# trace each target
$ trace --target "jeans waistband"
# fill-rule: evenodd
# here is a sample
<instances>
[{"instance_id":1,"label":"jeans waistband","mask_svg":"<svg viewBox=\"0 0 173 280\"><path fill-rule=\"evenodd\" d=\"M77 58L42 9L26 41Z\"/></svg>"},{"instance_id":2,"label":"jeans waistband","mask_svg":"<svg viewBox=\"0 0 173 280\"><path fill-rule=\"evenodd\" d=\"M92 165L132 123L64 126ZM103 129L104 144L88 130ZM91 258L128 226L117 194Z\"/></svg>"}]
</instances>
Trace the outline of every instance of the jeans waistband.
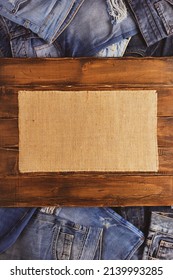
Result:
<instances>
[{"instance_id":1,"label":"jeans waistband","mask_svg":"<svg viewBox=\"0 0 173 280\"><path fill-rule=\"evenodd\" d=\"M118 214L112 209L111 208L107 208L101 207L103 208L96 207L90 208L84 207L86 208L66 207L44 207L40 209L40 212L43 213L57 216L58 217L68 217L71 221L74 217L74 221L78 220L77 215L78 217L80 212L81 213L80 217L85 217L88 208L88 217L90 217L92 221L91 222L91 223L96 224L96 217L95 215L97 211L101 217L102 212L103 214L104 212L104 218L102 218L102 221L98 222L98 223L101 228L101 224L104 227L109 227L107 221L112 218L117 224L120 224L128 228L141 238L143 238L143 233L129 222L122 217ZM72 214L71 218L69 214L69 217L68 215L69 210ZM79 219L80 221L80 225L81 223L81 219ZM86 221L84 220L84 225ZM90 216L93 215L93 218Z\"/></svg>"},{"instance_id":2,"label":"jeans waistband","mask_svg":"<svg viewBox=\"0 0 173 280\"><path fill-rule=\"evenodd\" d=\"M40 220L49 222L50 223L55 223L62 226L66 227L67 226L72 228L78 231L84 232L88 231L88 227L87 227L84 225L76 223L72 221L67 220L62 218L57 217L56 215L52 213L48 213L40 211L36 213L35 213L34 217ZM43 215L46 214L48 215Z\"/></svg>"}]
</instances>

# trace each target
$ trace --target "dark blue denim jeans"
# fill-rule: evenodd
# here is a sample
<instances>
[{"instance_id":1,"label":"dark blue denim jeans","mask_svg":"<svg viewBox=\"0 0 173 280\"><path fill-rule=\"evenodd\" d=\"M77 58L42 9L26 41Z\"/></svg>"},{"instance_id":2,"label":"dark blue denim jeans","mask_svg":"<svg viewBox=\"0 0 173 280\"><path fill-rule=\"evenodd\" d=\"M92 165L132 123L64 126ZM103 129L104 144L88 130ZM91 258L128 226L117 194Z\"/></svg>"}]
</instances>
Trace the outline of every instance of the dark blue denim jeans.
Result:
<instances>
[{"instance_id":1,"label":"dark blue denim jeans","mask_svg":"<svg viewBox=\"0 0 173 280\"><path fill-rule=\"evenodd\" d=\"M0 208L0 253L2 252L11 246L17 239L23 230L26 226L36 210L36 208Z\"/></svg>"},{"instance_id":2,"label":"dark blue denim jeans","mask_svg":"<svg viewBox=\"0 0 173 280\"><path fill-rule=\"evenodd\" d=\"M147 46L141 34L139 32L138 34L132 37L128 45L124 54L124 56L143 57L148 57L146 56L153 57L158 57L173 56L173 47L172 49L173 41L173 35L170 36L150 46Z\"/></svg>"},{"instance_id":3,"label":"dark blue denim jeans","mask_svg":"<svg viewBox=\"0 0 173 280\"><path fill-rule=\"evenodd\" d=\"M15 243L10 248L0 255L0 259L4 260L7 259L39 259L74 260L92 260L101 259L105 260L114 259L120 260L126 259L130 259L144 240L142 232L121 217L109 208L71 208L66 207L62 208L56 208L52 214L43 213L39 211L34 215Z\"/></svg>"}]
</instances>

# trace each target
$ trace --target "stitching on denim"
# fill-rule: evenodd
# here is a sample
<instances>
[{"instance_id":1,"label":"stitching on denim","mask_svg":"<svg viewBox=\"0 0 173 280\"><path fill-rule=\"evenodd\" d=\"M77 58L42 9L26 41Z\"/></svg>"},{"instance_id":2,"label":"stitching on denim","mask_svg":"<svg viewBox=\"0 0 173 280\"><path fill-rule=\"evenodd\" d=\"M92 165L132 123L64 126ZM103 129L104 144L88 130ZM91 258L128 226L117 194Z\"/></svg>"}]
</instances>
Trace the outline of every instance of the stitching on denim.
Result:
<instances>
[{"instance_id":1,"label":"stitching on denim","mask_svg":"<svg viewBox=\"0 0 173 280\"><path fill-rule=\"evenodd\" d=\"M139 248L144 242L144 237L141 237L134 245L132 250L126 255L125 260L127 260L131 258L137 250L138 248L139 250Z\"/></svg>"},{"instance_id":2,"label":"stitching on denim","mask_svg":"<svg viewBox=\"0 0 173 280\"><path fill-rule=\"evenodd\" d=\"M50 43L54 42L63 32L69 25L75 16L85 0L82 0L75 9L77 10L74 10L73 14L70 19L68 19L66 24L62 29L61 31L61 27L59 31L55 31L54 34L55 35L51 38L47 37L47 40L50 40Z\"/></svg>"},{"instance_id":3,"label":"stitching on denim","mask_svg":"<svg viewBox=\"0 0 173 280\"><path fill-rule=\"evenodd\" d=\"M56 4L52 7L52 10L47 17L44 22L44 23L40 29L39 33L38 35L43 32L44 32L44 30L46 27L49 21L55 14L54 10L54 6L57 4L55 3ZM69 8L68 9L68 10L64 17L59 24L60 27L63 23L65 19L66 19L70 12L73 6L75 1L73 1ZM53 40L52 41L53 43Z\"/></svg>"},{"instance_id":4,"label":"stitching on denim","mask_svg":"<svg viewBox=\"0 0 173 280\"><path fill-rule=\"evenodd\" d=\"M81 241L81 245L83 246L80 246L80 249L78 254L78 258L76 259L81 259L82 251L83 253L84 246L86 242L87 237L89 233L89 229L87 226L85 233L82 235L83 237Z\"/></svg>"},{"instance_id":5,"label":"stitching on denim","mask_svg":"<svg viewBox=\"0 0 173 280\"><path fill-rule=\"evenodd\" d=\"M155 4L155 8L156 8L158 13L160 17L163 21L163 23L165 27L167 34L169 35L173 33L173 31L171 27L168 23L165 17L161 7L162 7L162 0L161 3L159 2Z\"/></svg>"},{"instance_id":6,"label":"stitching on denim","mask_svg":"<svg viewBox=\"0 0 173 280\"><path fill-rule=\"evenodd\" d=\"M54 260L55 260L59 259L57 257L56 250L56 246L58 241L60 230L60 226L55 225L54 229L53 230L53 235L51 245L51 252Z\"/></svg>"}]
</instances>

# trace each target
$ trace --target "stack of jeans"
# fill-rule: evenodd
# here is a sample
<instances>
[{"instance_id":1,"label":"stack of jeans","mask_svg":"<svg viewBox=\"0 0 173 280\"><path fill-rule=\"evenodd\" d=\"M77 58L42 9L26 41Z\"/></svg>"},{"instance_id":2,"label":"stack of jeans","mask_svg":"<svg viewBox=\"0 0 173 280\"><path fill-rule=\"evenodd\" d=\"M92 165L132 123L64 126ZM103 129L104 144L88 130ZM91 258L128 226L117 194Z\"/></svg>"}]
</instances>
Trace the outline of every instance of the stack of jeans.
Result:
<instances>
[{"instance_id":1,"label":"stack of jeans","mask_svg":"<svg viewBox=\"0 0 173 280\"><path fill-rule=\"evenodd\" d=\"M85 56L106 57L137 56L172 56L173 24L173 0L167 0L94 0L52 0L48 1L44 0L0 0L0 57L81 57ZM95 260L102 259L173 259L173 215L171 207L134 207L102 208L97 207L89 208L68 207L60 208L51 207L47 208L0 208L0 259L54 259L58 260L67 259L91 259Z\"/></svg>"}]
</instances>

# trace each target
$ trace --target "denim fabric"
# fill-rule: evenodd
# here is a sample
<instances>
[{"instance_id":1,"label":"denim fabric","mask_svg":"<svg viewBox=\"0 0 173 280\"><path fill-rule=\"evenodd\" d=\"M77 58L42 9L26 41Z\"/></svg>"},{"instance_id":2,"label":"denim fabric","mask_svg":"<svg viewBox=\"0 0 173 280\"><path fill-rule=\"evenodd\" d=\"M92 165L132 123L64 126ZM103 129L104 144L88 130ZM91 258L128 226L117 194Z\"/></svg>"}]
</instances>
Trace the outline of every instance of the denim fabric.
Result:
<instances>
[{"instance_id":1,"label":"denim fabric","mask_svg":"<svg viewBox=\"0 0 173 280\"><path fill-rule=\"evenodd\" d=\"M59 37L56 42L61 50L61 57L70 57L91 56L95 56L98 52L107 47L113 44L117 43L134 35L137 34L138 30L134 21L129 13L127 13L127 17L123 20L119 22L111 23L111 17L107 11L106 0L85 0L80 10L76 15L74 19L71 23L66 29Z\"/></svg>"},{"instance_id":2,"label":"denim fabric","mask_svg":"<svg viewBox=\"0 0 173 280\"><path fill-rule=\"evenodd\" d=\"M10 247L16 240L31 218L36 210L36 208L0 208L0 253L4 251Z\"/></svg>"},{"instance_id":3,"label":"denim fabric","mask_svg":"<svg viewBox=\"0 0 173 280\"><path fill-rule=\"evenodd\" d=\"M2 56L7 57L9 57L9 53L10 53L12 57L46 57L59 57L60 55L58 48L55 43L51 44L47 44L44 40L39 38L36 34L32 33L30 30L23 27L1 16L0 17L0 21L1 25L0 36L1 38L5 37L7 39L0 42L3 46L2 52Z\"/></svg>"},{"instance_id":4,"label":"denim fabric","mask_svg":"<svg viewBox=\"0 0 173 280\"><path fill-rule=\"evenodd\" d=\"M22 233L14 245L4 253L0 254L0 259L11 259L13 260L18 259L39 260L37 259L52 260L65 260L74 259L79 260L86 259L94 259L98 257L100 253L100 249L102 236L102 229L94 227L88 227L73 223L64 219L59 219L54 215L49 215L42 213L37 213L31 220L26 228Z\"/></svg>"},{"instance_id":5,"label":"denim fabric","mask_svg":"<svg viewBox=\"0 0 173 280\"><path fill-rule=\"evenodd\" d=\"M173 213L152 212L148 236L147 236L143 257L144 260L173 260Z\"/></svg>"},{"instance_id":6,"label":"denim fabric","mask_svg":"<svg viewBox=\"0 0 173 280\"><path fill-rule=\"evenodd\" d=\"M135 206L137 207L117 207L113 208L115 211L125 219L131 223L136 227L143 232L145 236L147 236L150 223L151 215L152 212L157 212L172 213L173 215L173 208L168 206L154 206L146 207L148 206L142 207L144 206L139 207Z\"/></svg>"},{"instance_id":7,"label":"denim fabric","mask_svg":"<svg viewBox=\"0 0 173 280\"><path fill-rule=\"evenodd\" d=\"M10 43L10 36L8 30L8 29L5 24L4 25L3 19L4 18L0 17L0 57L12 57L12 55Z\"/></svg>"},{"instance_id":8,"label":"denim fabric","mask_svg":"<svg viewBox=\"0 0 173 280\"><path fill-rule=\"evenodd\" d=\"M112 24L112 16L109 14L107 5L105 0L85 0L85 1L73 19L63 32L59 34L57 39L53 41L53 44L48 43L41 38L37 31L37 35L26 28L19 25L13 16L8 20L4 18L5 25L8 25L8 33L11 34L11 38L13 51L13 56L18 57L33 57L40 56L44 57L48 54L53 57L69 57L90 56L94 56L101 50L109 46L109 45L117 43L136 34L138 31L137 27L129 12L127 12L127 16L120 21L114 21Z\"/></svg>"},{"instance_id":9,"label":"denim fabric","mask_svg":"<svg viewBox=\"0 0 173 280\"><path fill-rule=\"evenodd\" d=\"M173 33L173 0L145 0L141 1L137 0L127 0L127 2L131 8L131 12L132 11L137 24L138 24L140 31L148 47L149 46L150 46L169 36Z\"/></svg>"},{"instance_id":10,"label":"denim fabric","mask_svg":"<svg viewBox=\"0 0 173 280\"><path fill-rule=\"evenodd\" d=\"M35 33L41 38L49 42L50 43L54 41L65 29L72 20L75 15L84 1L84 0L50 0L49 1L45 0L0 0L0 14L10 20L31 30Z\"/></svg>"},{"instance_id":11,"label":"denim fabric","mask_svg":"<svg viewBox=\"0 0 173 280\"><path fill-rule=\"evenodd\" d=\"M153 45L148 47L145 42L141 34L136 34L138 35L133 36L130 41L126 49L124 56L142 57L149 56L156 57L173 56L173 47L172 49L173 41L173 35L170 36L158 42Z\"/></svg>"},{"instance_id":12,"label":"denim fabric","mask_svg":"<svg viewBox=\"0 0 173 280\"><path fill-rule=\"evenodd\" d=\"M95 55L97 56L95 57L106 57L104 58L113 57L121 57L123 56L128 45L130 40L130 38L128 39L124 39L117 43L111 45L103 49Z\"/></svg>"},{"instance_id":13,"label":"denim fabric","mask_svg":"<svg viewBox=\"0 0 173 280\"><path fill-rule=\"evenodd\" d=\"M102 259L130 259L133 255L137 249L143 242L143 234L139 230L116 213L112 209L108 208L90 208L86 207L82 208L78 207L65 207L61 208L55 208L55 214L58 218L67 219L73 221L74 223L85 224L85 226L95 226L103 229L102 252ZM117 245L120 244L120 246Z\"/></svg>"},{"instance_id":14,"label":"denim fabric","mask_svg":"<svg viewBox=\"0 0 173 280\"><path fill-rule=\"evenodd\" d=\"M1 26L0 35L2 39L0 47L1 53L2 52L1 56L10 57L8 56L19 57L62 57L62 50L61 50L57 40L51 44L47 44L44 40L39 38L36 34L33 33L29 30L1 16L0 15L0 20ZM118 57L123 56L124 53L130 39L124 39L119 42L109 46L101 50L96 56L101 57ZM78 56L78 49L76 54ZM2 44L2 49L1 47Z\"/></svg>"},{"instance_id":15,"label":"denim fabric","mask_svg":"<svg viewBox=\"0 0 173 280\"><path fill-rule=\"evenodd\" d=\"M140 230L144 233L145 238L147 237L149 229L151 217L151 213L154 211L161 212L170 214L172 213L173 215L173 208L168 206L156 206L144 207L140 206L142 207L119 207L113 208L114 210L115 211L125 219L131 223ZM145 245L144 242L135 253L132 258L133 259L138 260L142 259L143 252L144 250ZM158 226L160 226L159 223Z\"/></svg>"},{"instance_id":16,"label":"denim fabric","mask_svg":"<svg viewBox=\"0 0 173 280\"><path fill-rule=\"evenodd\" d=\"M0 259L48 259L67 260L76 259L80 260L113 259L129 259L134 253L143 241L143 234L137 229L118 215L113 210L106 208L56 208L54 214L49 214L40 212L33 216L33 217L26 228L21 234L13 246L0 255Z\"/></svg>"}]
</instances>

